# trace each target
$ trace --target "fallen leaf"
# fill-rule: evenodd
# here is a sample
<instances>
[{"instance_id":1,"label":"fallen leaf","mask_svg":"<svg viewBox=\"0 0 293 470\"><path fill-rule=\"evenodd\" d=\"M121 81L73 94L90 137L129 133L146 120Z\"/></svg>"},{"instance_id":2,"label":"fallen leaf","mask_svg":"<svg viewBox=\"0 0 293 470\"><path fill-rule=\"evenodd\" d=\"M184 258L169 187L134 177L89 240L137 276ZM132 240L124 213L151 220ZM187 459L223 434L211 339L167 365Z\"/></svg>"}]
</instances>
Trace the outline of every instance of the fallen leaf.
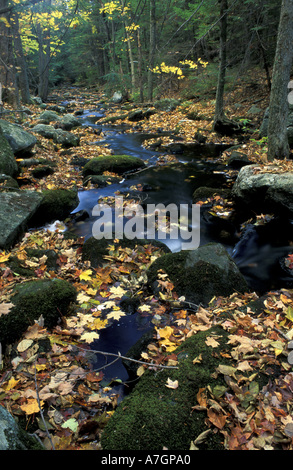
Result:
<instances>
[{"instance_id":1,"label":"fallen leaf","mask_svg":"<svg viewBox=\"0 0 293 470\"><path fill-rule=\"evenodd\" d=\"M172 381L169 377L167 380L167 383L164 385L168 388L175 389L177 389L179 384L178 385L178 380Z\"/></svg>"},{"instance_id":2,"label":"fallen leaf","mask_svg":"<svg viewBox=\"0 0 293 470\"><path fill-rule=\"evenodd\" d=\"M33 399L28 399L27 402L20 406L20 407L27 415L37 413L40 411L39 405L37 399L31 398ZM45 403L42 401L40 401L41 406Z\"/></svg>"},{"instance_id":3,"label":"fallen leaf","mask_svg":"<svg viewBox=\"0 0 293 470\"><path fill-rule=\"evenodd\" d=\"M74 418L70 418L61 425L62 428L67 428L74 432L76 432L78 428L78 421Z\"/></svg>"},{"instance_id":4,"label":"fallen leaf","mask_svg":"<svg viewBox=\"0 0 293 470\"><path fill-rule=\"evenodd\" d=\"M0 306L0 316L3 315L5 315L9 313L10 309L14 307L14 304L10 303L1 303Z\"/></svg>"},{"instance_id":5,"label":"fallen leaf","mask_svg":"<svg viewBox=\"0 0 293 470\"><path fill-rule=\"evenodd\" d=\"M92 272L92 270L88 269L88 270L81 272L79 276L80 280L91 280Z\"/></svg>"},{"instance_id":6,"label":"fallen leaf","mask_svg":"<svg viewBox=\"0 0 293 470\"><path fill-rule=\"evenodd\" d=\"M214 348L219 346L220 343L216 341L216 339L214 337L210 336L206 338L205 342L207 346L210 346Z\"/></svg>"},{"instance_id":7,"label":"fallen leaf","mask_svg":"<svg viewBox=\"0 0 293 470\"><path fill-rule=\"evenodd\" d=\"M34 342L30 339L26 339L22 340L17 346L17 350L20 352L23 352L29 348L33 343Z\"/></svg>"},{"instance_id":8,"label":"fallen leaf","mask_svg":"<svg viewBox=\"0 0 293 470\"><path fill-rule=\"evenodd\" d=\"M90 343L94 341L94 340L99 338L99 334L95 332L87 332L82 335L81 335L80 339L88 343Z\"/></svg>"},{"instance_id":9,"label":"fallen leaf","mask_svg":"<svg viewBox=\"0 0 293 470\"><path fill-rule=\"evenodd\" d=\"M121 317L127 315L121 310L113 310L106 315L108 319L109 319L113 318L111 319L119 320L120 318Z\"/></svg>"}]
</instances>

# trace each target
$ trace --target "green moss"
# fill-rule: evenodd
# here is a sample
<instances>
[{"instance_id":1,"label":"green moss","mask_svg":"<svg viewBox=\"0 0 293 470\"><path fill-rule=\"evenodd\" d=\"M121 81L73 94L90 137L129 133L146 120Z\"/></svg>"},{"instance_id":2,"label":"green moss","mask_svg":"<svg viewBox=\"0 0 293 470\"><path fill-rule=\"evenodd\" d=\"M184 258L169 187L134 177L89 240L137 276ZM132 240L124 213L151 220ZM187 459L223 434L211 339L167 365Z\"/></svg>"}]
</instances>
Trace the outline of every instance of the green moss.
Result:
<instances>
[{"instance_id":1,"label":"green moss","mask_svg":"<svg viewBox=\"0 0 293 470\"><path fill-rule=\"evenodd\" d=\"M45 327L51 328L56 325L61 316L67 316L70 304L76 300L76 291L74 287L66 281L60 279L46 280L28 281L15 287L10 301L13 305L9 313L0 317L0 341L2 344L9 344L19 339L26 329L31 325L43 315Z\"/></svg>"},{"instance_id":2,"label":"green moss","mask_svg":"<svg viewBox=\"0 0 293 470\"><path fill-rule=\"evenodd\" d=\"M130 240L126 238L120 239L117 243L112 240L103 239L97 239L93 237L88 238L83 245L82 252L82 257L83 261L90 261L93 267L100 267L105 263L104 256L109 254L109 245L121 246L123 248L130 248L134 249L136 245L144 245L151 244L161 249L165 252L170 252L169 248L161 242L154 240L138 239Z\"/></svg>"},{"instance_id":3,"label":"green moss","mask_svg":"<svg viewBox=\"0 0 293 470\"><path fill-rule=\"evenodd\" d=\"M147 272L148 282L152 289L156 289L157 274L160 269L167 273L170 279L174 283L176 294L185 296L187 300L196 304L206 304L216 295L228 296L234 292L244 292L248 290L247 284L237 267L224 248L219 244L211 243L198 248L197 250L188 251L188 250L175 253L170 253L163 256L156 260L150 267Z\"/></svg>"},{"instance_id":4,"label":"green moss","mask_svg":"<svg viewBox=\"0 0 293 470\"><path fill-rule=\"evenodd\" d=\"M77 207L79 202L78 195L76 190L68 189L55 189L51 190L47 190L43 191L43 199L37 211L33 217L30 222L31 226L39 226L57 220L63 220Z\"/></svg>"},{"instance_id":5,"label":"green moss","mask_svg":"<svg viewBox=\"0 0 293 470\"><path fill-rule=\"evenodd\" d=\"M131 394L124 399L110 419L103 432L101 442L104 450L162 450L164 446L170 450L188 450L191 441L207 428L204 422L206 415L205 411L191 411L192 406L197 404L196 396L199 389L208 386L225 385L221 375L214 379L212 375L218 365L228 363L219 353L229 349L227 342L227 334L221 327L215 327L205 332L201 332L185 341L176 351L179 355L179 370L162 370L158 372L146 371ZM211 434L201 446L202 449L223 449L222 442L222 434ZM206 337L212 334L218 335L219 347L215 348L208 347L205 343ZM172 389L166 387L168 377L172 380L178 380L178 388ZM202 358L201 364L193 364L193 359L201 354Z\"/></svg>"},{"instance_id":6,"label":"green moss","mask_svg":"<svg viewBox=\"0 0 293 470\"><path fill-rule=\"evenodd\" d=\"M54 250L36 249L26 249L26 251L28 258L34 258L37 260L41 258L44 254L47 258L45 264L49 270L55 270L57 265L56 264L57 259L58 255ZM13 256L9 258L8 264L9 268L15 273L21 276L28 277L34 276L36 268L32 268L28 266L26 266L25 262L20 261L17 256Z\"/></svg>"},{"instance_id":7,"label":"green moss","mask_svg":"<svg viewBox=\"0 0 293 470\"><path fill-rule=\"evenodd\" d=\"M95 175L99 175L106 171L114 172L120 175L121 174L141 168L145 166L145 163L140 158L132 156L126 155L107 155L91 159L88 163L86 163L83 169L83 176Z\"/></svg>"}]
</instances>

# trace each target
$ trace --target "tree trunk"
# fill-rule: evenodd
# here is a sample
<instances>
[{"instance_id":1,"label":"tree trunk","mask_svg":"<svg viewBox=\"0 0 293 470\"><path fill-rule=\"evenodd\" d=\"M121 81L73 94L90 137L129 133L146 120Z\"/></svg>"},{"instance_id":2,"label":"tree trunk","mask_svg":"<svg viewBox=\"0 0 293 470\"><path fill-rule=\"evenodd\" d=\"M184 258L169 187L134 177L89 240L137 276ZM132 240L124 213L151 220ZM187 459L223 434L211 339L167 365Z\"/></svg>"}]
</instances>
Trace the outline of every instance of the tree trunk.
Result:
<instances>
[{"instance_id":1,"label":"tree trunk","mask_svg":"<svg viewBox=\"0 0 293 470\"><path fill-rule=\"evenodd\" d=\"M16 81L13 52L13 46L11 30L11 8L7 12L2 15L0 23L0 82L2 85L2 97L4 102L8 102L16 107L18 105L19 99ZM8 0L0 0L0 10L8 8Z\"/></svg>"},{"instance_id":2,"label":"tree trunk","mask_svg":"<svg viewBox=\"0 0 293 470\"><path fill-rule=\"evenodd\" d=\"M217 127L217 121L223 121L225 117L224 108L224 95L225 81L227 61L227 53L226 49L227 37L227 16L225 13L228 8L228 4L227 0L220 0L221 3L220 6L220 61L217 87L216 100L214 122L214 128Z\"/></svg>"},{"instance_id":3,"label":"tree trunk","mask_svg":"<svg viewBox=\"0 0 293 470\"><path fill-rule=\"evenodd\" d=\"M155 53L156 37L156 25L155 4L155 0L150 0L150 43L149 62L148 67L149 65L148 76L148 101L152 101L153 97L153 74L152 70L154 66Z\"/></svg>"},{"instance_id":4,"label":"tree trunk","mask_svg":"<svg viewBox=\"0 0 293 470\"><path fill-rule=\"evenodd\" d=\"M30 101L30 96L28 75L27 70L27 66L24 55L23 50L22 43L19 31L19 23L17 11L13 11L13 20L12 25L14 40L14 46L16 57L16 66L18 70L19 87L21 94L21 101L27 105Z\"/></svg>"},{"instance_id":5,"label":"tree trunk","mask_svg":"<svg viewBox=\"0 0 293 470\"><path fill-rule=\"evenodd\" d=\"M288 86L290 79L290 74L292 65L293 53L292 45L293 43L293 0L283 0L282 2L276 49L274 63L270 98L269 111L268 136L268 160L271 161L277 158L288 158L290 153L287 132L287 123L289 106L288 101Z\"/></svg>"},{"instance_id":6,"label":"tree trunk","mask_svg":"<svg viewBox=\"0 0 293 470\"><path fill-rule=\"evenodd\" d=\"M38 22L37 27L37 32L39 47L39 76L38 91L38 95L43 101L47 100L49 89L49 72L50 50L50 33L47 29L45 33L44 33L40 24Z\"/></svg>"}]
</instances>

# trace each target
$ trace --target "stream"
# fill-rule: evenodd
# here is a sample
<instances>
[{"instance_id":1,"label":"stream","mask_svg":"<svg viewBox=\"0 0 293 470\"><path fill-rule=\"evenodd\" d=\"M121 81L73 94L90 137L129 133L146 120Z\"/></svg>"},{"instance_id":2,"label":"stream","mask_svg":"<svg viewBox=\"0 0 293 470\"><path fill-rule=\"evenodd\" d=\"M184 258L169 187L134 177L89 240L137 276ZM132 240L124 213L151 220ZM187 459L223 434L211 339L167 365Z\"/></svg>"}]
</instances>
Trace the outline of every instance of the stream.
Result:
<instances>
[{"instance_id":1,"label":"stream","mask_svg":"<svg viewBox=\"0 0 293 470\"><path fill-rule=\"evenodd\" d=\"M103 111L99 110L95 112L84 112L79 118L84 126L91 126L103 132L103 141L99 140L97 144L106 144L116 154L125 154L139 157L147 162L147 169L127 176L122 182L109 185L102 188L79 191L79 205L73 213L84 210L91 214L100 197L114 196L116 191L128 194L131 186L142 185L143 190L140 194L145 204L171 203L192 205L192 195L195 189L202 186L213 187L229 187L229 178L226 167L217 160L225 147L221 145L200 145L191 152L184 152L176 155L178 163L165 165L155 165L162 152L143 148L142 143L146 140L157 136L135 132L127 133L125 126L108 126L93 122L103 115ZM235 228L219 218L209 215L207 211L201 211L200 228L200 246L212 241L221 242L232 257L247 280L250 288L261 294L274 288L290 286L292 278L281 266L280 259L292 251L293 229L292 221L279 221L274 219L270 222L262 226L248 225L241 239ZM117 354L125 355L131 346L137 342L145 332L153 328L152 319L137 313L121 317L110 326L100 331L100 338L91 345L92 349ZM105 384L116 378L118 383L112 387L112 393L119 393L120 399L128 391L120 384L128 381L128 373L120 360L104 369L105 362L111 362L113 358L108 359L98 354L93 365L95 369L103 369ZM75 234L86 238L92 237L92 228L96 218L91 216L74 227ZM181 250L181 238L177 240L161 239L173 252ZM229 235L225 238L221 236L223 231Z\"/></svg>"}]
</instances>

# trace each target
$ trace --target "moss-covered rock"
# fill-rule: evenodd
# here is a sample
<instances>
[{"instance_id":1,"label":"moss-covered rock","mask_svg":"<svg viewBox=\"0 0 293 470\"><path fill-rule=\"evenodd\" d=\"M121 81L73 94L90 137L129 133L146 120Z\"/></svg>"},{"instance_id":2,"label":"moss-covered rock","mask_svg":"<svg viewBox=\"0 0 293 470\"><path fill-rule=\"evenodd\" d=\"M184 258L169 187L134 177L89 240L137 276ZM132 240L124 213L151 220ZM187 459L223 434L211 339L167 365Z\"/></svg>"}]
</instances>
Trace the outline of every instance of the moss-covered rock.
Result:
<instances>
[{"instance_id":1,"label":"moss-covered rock","mask_svg":"<svg viewBox=\"0 0 293 470\"><path fill-rule=\"evenodd\" d=\"M126 155L106 155L104 156L100 156L92 159L84 166L82 171L84 177L91 175L100 175L106 171L113 172L117 174L123 174L141 168L145 167L144 161L137 157Z\"/></svg>"},{"instance_id":2,"label":"moss-covered rock","mask_svg":"<svg viewBox=\"0 0 293 470\"><path fill-rule=\"evenodd\" d=\"M30 263L26 263L26 260L23 261L18 259L17 256L11 256L7 263L12 272L24 277L30 277L35 276L35 271L38 267L39 259L45 256L47 258L44 262L48 270L56 271L57 265L58 254L53 250L41 249L37 249L27 248L26 251L27 258ZM32 266L32 262L36 264L36 266Z\"/></svg>"},{"instance_id":3,"label":"moss-covered rock","mask_svg":"<svg viewBox=\"0 0 293 470\"><path fill-rule=\"evenodd\" d=\"M79 202L78 194L76 190L70 189L53 189L51 190L46 190L42 192L43 198L42 202L30 223L32 227L33 226L40 226L46 223L49 223L56 220L63 220L78 206Z\"/></svg>"},{"instance_id":4,"label":"moss-covered rock","mask_svg":"<svg viewBox=\"0 0 293 470\"><path fill-rule=\"evenodd\" d=\"M10 176L3 174L1 174L0 177L0 191L13 191L19 189L19 187L18 183L15 179Z\"/></svg>"},{"instance_id":5,"label":"moss-covered rock","mask_svg":"<svg viewBox=\"0 0 293 470\"><path fill-rule=\"evenodd\" d=\"M199 389L209 385L212 390L217 385L225 386L223 375L213 375L219 364L229 364L220 353L229 352L229 345L227 345L227 333L220 327L214 327L189 338L174 352L178 353L179 369L167 369L156 372L152 371L146 371L130 395L125 398L108 422L102 435L101 442L103 450L146 450L159 451L164 449L184 451L189 449L191 441L208 428L205 424L206 411L191 410L193 406L197 404L196 397ZM223 449L223 435L211 432L200 448L210 450ZM205 339L212 334L217 335L218 347L212 348L206 345ZM169 377L172 381L179 380L177 389L166 388L166 384ZM202 359L200 363L193 363L194 358L201 355Z\"/></svg>"},{"instance_id":6,"label":"moss-covered rock","mask_svg":"<svg viewBox=\"0 0 293 470\"><path fill-rule=\"evenodd\" d=\"M17 423L11 414L2 406L0 406L0 450L40 450L44 448L41 445L33 435L30 435L21 428Z\"/></svg>"},{"instance_id":7,"label":"moss-covered rock","mask_svg":"<svg viewBox=\"0 0 293 470\"><path fill-rule=\"evenodd\" d=\"M26 329L42 316L44 319L44 326L50 328L56 325L61 316L67 316L70 304L76 300L76 290L68 281L55 278L46 280L33 280L17 285L14 289L10 301L14 305L6 315L0 315L0 341L3 345L10 344L19 339Z\"/></svg>"},{"instance_id":8,"label":"moss-covered rock","mask_svg":"<svg viewBox=\"0 0 293 470\"><path fill-rule=\"evenodd\" d=\"M106 187L107 185L112 184L118 183L121 179L121 177L117 177L105 175L90 175L84 179L83 185L85 186L89 183L100 188L102 187Z\"/></svg>"},{"instance_id":9,"label":"moss-covered rock","mask_svg":"<svg viewBox=\"0 0 293 470\"><path fill-rule=\"evenodd\" d=\"M11 176L15 176L17 174L18 170L18 166L12 149L2 130L1 125L0 128L0 173L3 174Z\"/></svg>"},{"instance_id":10,"label":"moss-covered rock","mask_svg":"<svg viewBox=\"0 0 293 470\"><path fill-rule=\"evenodd\" d=\"M179 296L185 296L186 300L193 303L206 305L215 296L226 296L230 295L234 292L239 292L243 293L249 291L249 289L245 280L238 268L223 246L218 243L210 243L193 250L167 254L155 260L149 268L147 272L148 282L151 289L156 290L157 282L157 274L159 270L163 270L169 277L175 286L175 290Z\"/></svg>"},{"instance_id":11,"label":"moss-covered rock","mask_svg":"<svg viewBox=\"0 0 293 470\"><path fill-rule=\"evenodd\" d=\"M105 263L104 256L109 254L109 245L121 246L123 248L130 248L134 249L136 245L144 246L150 244L159 248L163 250L161 251L167 253L171 251L167 246L160 242L155 240L137 239L131 240L124 238L114 243L114 240L100 239L96 239L95 237L91 237L84 242L82 249L82 257L83 261L90 261L92 267L100 267Z\"/></svg>"}]
</instances>

